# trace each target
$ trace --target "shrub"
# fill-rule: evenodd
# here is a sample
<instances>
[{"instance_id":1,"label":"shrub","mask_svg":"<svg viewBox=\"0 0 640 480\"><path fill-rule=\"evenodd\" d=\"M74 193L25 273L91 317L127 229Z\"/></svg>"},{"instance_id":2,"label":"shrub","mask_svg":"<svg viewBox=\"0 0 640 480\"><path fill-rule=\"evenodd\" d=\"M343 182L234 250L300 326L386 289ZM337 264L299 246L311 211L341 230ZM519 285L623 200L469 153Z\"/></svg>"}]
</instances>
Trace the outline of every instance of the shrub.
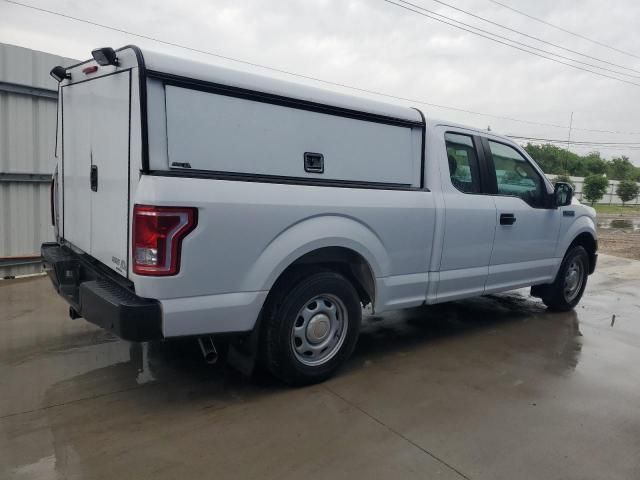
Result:
<instances>
[{"instance_id":1,"label":"shrub","mask_svg":"<svg viewBox=\"0 0 640 480\"><path fill-rule=\"evenodd\" d=\"M585 178L583 189L583 195L592 205L603 197L608 187L608 181L606 177L599 175L592 175Z\"/></svg>"},{"instance_id":2,"label":"shrub","mask_svg":"<svg viewBox=\"0 0 640 480\"><path fill-rule=\"evenodd\" d=\"M616 191L617 194L623 202L623 206L627 202L632 200L637 197L640 192L640 188L636 182L629 180L622 180L618 185Z\"/></svg>"}]
</instances>

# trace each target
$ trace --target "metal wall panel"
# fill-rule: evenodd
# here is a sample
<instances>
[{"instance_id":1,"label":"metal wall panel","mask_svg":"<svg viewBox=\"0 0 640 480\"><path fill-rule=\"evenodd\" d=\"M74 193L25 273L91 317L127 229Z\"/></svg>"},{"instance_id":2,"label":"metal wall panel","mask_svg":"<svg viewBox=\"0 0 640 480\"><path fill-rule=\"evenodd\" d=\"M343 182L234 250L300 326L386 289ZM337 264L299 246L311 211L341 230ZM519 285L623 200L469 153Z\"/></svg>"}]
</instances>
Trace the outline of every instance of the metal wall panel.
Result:
<instances>
[{"instance_id":1,"label":"metal wall panel","mask_svg":"<svg viewBox=\"0 0 640 480\"><path fill-rule=\"evenodd\" d=\"M54 149L55 143L57 83L49 75L50 68L57 65L70 65L78 61L10 45L0 44L0 278L36 273L41 271L41 265L37 258L42 241L53 239L53 229L50 224L49 183L43 180L43 174L50 174L55 166ZM16 174L38 174L34 175L20 175Z\"/></svg>"}]
</instances>

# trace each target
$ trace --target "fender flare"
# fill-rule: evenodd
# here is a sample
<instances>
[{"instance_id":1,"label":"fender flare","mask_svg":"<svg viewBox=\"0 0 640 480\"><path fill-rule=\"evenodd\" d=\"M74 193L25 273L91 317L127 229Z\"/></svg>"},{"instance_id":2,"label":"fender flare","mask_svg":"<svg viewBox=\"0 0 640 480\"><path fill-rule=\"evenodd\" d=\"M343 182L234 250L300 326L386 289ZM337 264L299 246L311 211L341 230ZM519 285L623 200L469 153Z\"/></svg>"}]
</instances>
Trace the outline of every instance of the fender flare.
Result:
<instances>
[{"instance_id":1,"label":"fender flare","mask_svg":"<svg viewBox=\"0 0 640 480\"><path fill-rule=\"evenodd\" d=\"M339 215L321 215L312 217L308 217L288 227L273 238L244 277L243 284L245 291L269 290L285 269L302 256L315 250L326 247L341 247L349 249L359 254L366 260L375 278L389 275L391 262L383 243L373 230L363 223L353 218Z\"/></svg>"},{"instance_id":2,"label":"fender flare","mask_svg":"<svg viewBox=\"0 0 640 480\"><path fill-rule=\"evenodd\" d=\"M592 218L586 215L584 215L577 218L570 227L558 241L555 254L555 258L563 258L567 250L573 241L582 233L589 233L597 242L597 233L596 226Z\"/></svg>"}]
</instances>

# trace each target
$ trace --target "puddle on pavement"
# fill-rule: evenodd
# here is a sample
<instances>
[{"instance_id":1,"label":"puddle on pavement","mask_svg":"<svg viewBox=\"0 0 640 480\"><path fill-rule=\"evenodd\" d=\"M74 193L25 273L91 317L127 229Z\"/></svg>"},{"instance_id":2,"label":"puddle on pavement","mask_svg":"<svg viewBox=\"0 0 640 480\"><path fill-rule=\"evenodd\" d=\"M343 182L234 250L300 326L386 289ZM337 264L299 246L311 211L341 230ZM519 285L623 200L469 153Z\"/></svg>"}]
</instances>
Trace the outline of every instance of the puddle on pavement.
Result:
<instances>
[{"instance_id":1,"label":"puddle on pavement","mask_svg":"<svg viewBox=\"0 0 640 480\"><path fill-rule=\"evenodd\" d=\"M57 478L56 469L56 455L49 455L39 459L39 460L14 468L12 472L13 476L18 479L37 478Z\"/></svg>"},{"instance_id":2,"label":"puddle on pavement","mask_svg":"<svg viewBox=\"0 0 640 480\"><path fill-rule=\"evenodd\" d=\"M323 422L331 426L314 437L322 446L343 439L345 420L355 418L348 426L360 429L364 417L352 406L342 405L321 386L290 390L272 379L247 379L222 362L213 366L205 365L193 338L130 345L89 326L66 319L64 308L52 309L45 295L32 300L33 282L19 296L39 307L34 313L22 314L19 321L0 321L0 414L7 416L0 427L0 478L47 478L123 476L138 478L174 478L185 465L192 478L210 470L213 461L234 470L268 458L268 469L289 455L292 443L310 441L298 432ZM470 449L487 433L512 434L516 440L544 428L567 425L566 436L550 429L548 438L559 438L559 451L571 444L564 437L592 442L594 432L613 424L614 431L602 431L602 437L619 441L621 458L627 458L637 436L637 338L635 278L613 294L602 291L606 280L620 284L620 279L596 270L591 290L576 311L553 314L525 290L388 313L364 316L361 338L349 364L326 385L363 409L368 408L410 429L415 435L460 436L466 433L450 428L469 429ZM622 260L602 259L605 266L624 272ZM591 444L579 444L577 452L597 451L598 438ZM290 436L285 426L292 417L308 423L296 424ZM617 316L614 328L609 326L613 302ZM270 454L265 457L262 438L269 439ZM317 411L325 412L320 423L314 419ZM337 446L357 444L349 438ZM239 470L238 478L255 476ZM621 478L637 478L632 475L609 475ZM132 454L121 445L133 445Z\"/></svg>"},{"instance_id":3,"label":"puddle on pavement","mask_svg":"<svg viewBox=\"0 0 640 480\"><path fill-rule=\"evenodd\" d=\"M172 392L174 397L207 397L213 402L233 402L234 397L250 397L257 392L283 388L272 379L261 381L246 378L222 361L213 367L205 364L193 339L178 339L164 342L130 343L112 339L106 342L94 337L93 332L85 332L86 339L67 348L46 350L40 354L23 357L19 364L12 364L7 380L11 395L0 404L0 413L11 414L103 395L112 392L131 390L146 384L163 385L152 390L161 395ZM365 316L362 334L351 365L352 369L363 362L399 352L412 352L416 356L430 355L431 348L442 341L484 330L501 330L505 336L520 338L519 329L525 329L528 347L551 361L561 371L574 368L578 361L575 354L580 348L575 331L576 317L548 324L549 314L541 303L519 294L505 294L480 297L452 303L388 313L381 317ZM544 336L535 341L537 331L543 324L547 324ZM558 360L558 351L568 353ZM567 325L571 326L569 335L564 331ZM26 378L38 379L34 382L24 382ZM554 351L547 351L551 343ZM516 350L509 355L518 355Z\"/></svg>"},{"instance_id":4,"label":"puddle on pavement","mask_svg":"<svg viewBox=\"0 0 640 480\"><path fill-rule=\"evenodd\" d=\"M362 365L368 366L385 356L410 356L419 363L433 366L463 362L466 355L483 357L485 361L493 355L501 361L508 357L513 369L518 369L518 359L537 357L545 371L563 375L576 370L582 352L582 336L577 312L553 313L548 311L541 302L519 293L504 294L483 296L465 300L386 313L380 316L365 316L359 340L348 370L358 370ZM458 348L461 344L472 351L462 354ZM458 343L453 340L463 337L464 341ZM524 370L528 368L528 359L524 364Z\"/></svg>"},{"instance_id":5,"label":"puddle on pavement","mask_svg":"<svg viewBox=\"0 0 640 480\"><path fill-rule=\"evenodd\" d=\"M634 219L603 219L598 222L598 227L602 229L623 229L636 231L640 230L640 219Z\"/></svg>"}]
</instances>

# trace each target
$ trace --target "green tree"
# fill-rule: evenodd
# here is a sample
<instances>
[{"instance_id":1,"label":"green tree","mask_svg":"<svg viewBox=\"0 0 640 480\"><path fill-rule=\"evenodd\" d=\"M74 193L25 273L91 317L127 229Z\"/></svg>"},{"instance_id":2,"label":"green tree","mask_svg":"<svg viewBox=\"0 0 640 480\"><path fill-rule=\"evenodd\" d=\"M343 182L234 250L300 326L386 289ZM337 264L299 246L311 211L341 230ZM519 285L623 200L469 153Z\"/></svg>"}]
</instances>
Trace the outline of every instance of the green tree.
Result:
<instances>
[{"instance_id":1,"label":"green tree","mask_svg":"<svg viewBox=\"0 0 640 480\"><path fill-rule=\"evenodd\" d=\"M561 174L584 177L594 174L603 174L607 172L608 162L601 157L599 152L592 152L584 156L581 156L552 144L535 145L529 143L524 147L527 152L540 166L545 173L550 174Z\"/></svg>"},{"instance_id":2,"label":"green tree","mask_svg":"<svg viewBox=\"0 0 640 480\"><path fill-rule=\"evenodd\" d=\"M608 187L608 181L606 177L599 175L591 175L585 178L583 189L583 195L592 205L603 197Z\"/></svg>"},{"instance_id":3,"label":"green tree","mask_svg":"<svg viewBox=\"0 0 640 480\"><path fill-rule=\"evenodd\" d=\"M567 175L585 177L592 175L601 175L606 173L610 179L621 180L634 180L640 182L640 167L636 167L627 156L616 157L609 161L602 158L599 152L595 151L582 156L560 147L552 144L535 145L530 143L523 147L527 152L540 166L546 174Z\"/></svg>"},{"instance_id":4,"label":"green tree","mask_svg":"<svg viewBox=\"0 0 640 480\"><path fill-rule=\"evenodd\" d=\"M552 174L561 174L566 172L563 161L565 158L563 149L551 144L537 145L529 143L524 147L528 154L535 160L545 173Z\"/></svg>"},{"instance_id":5,"label":"green tree","mask_svg":"<svg viewBox=\"0 0 640 480\"><path fill-rule=\"evenodd\" d=\"M575 191L575 185L574 183L568 175L560 174L562 175L559 175L554 179L552 183L554 184L558 182L562 182L570 184Z\"/></svg>"},{"instance_id":6,"label":"green tree","mask_svg":"<svg viewBox=\"0 0 640 480\"><path fill-rule=\"evenodd\" d=\"M583 157L586 168L589 172L588 175L595 174L602 174L606 173L607 169L607 161L601 157L599 152L592 152Z\"/></svg>"},{"instance_id":7,"label":"green tree","mask_svg":"<svg viewBox=\"0 0 640 480\"><path fill-rule=\"evenodd\" d=\"M635 181L629 180L624 180L619 183L617 187L616 192L622 201L624 206L625 203L632 200L638 196L640 189Z\"/></svg>"},{"instance_id":8,"label":"green tree","mask_svg":"<svg viewBox=\"0 0 640 480\"><path fill-rule=\"evenodd\" d=\"M630 161L629 158L624 155L620 157L614 157L608 164L607 173L609 178L616 180L627 180L632 179L635 172L636 168Z\"/></svg>"}]
</instances>

